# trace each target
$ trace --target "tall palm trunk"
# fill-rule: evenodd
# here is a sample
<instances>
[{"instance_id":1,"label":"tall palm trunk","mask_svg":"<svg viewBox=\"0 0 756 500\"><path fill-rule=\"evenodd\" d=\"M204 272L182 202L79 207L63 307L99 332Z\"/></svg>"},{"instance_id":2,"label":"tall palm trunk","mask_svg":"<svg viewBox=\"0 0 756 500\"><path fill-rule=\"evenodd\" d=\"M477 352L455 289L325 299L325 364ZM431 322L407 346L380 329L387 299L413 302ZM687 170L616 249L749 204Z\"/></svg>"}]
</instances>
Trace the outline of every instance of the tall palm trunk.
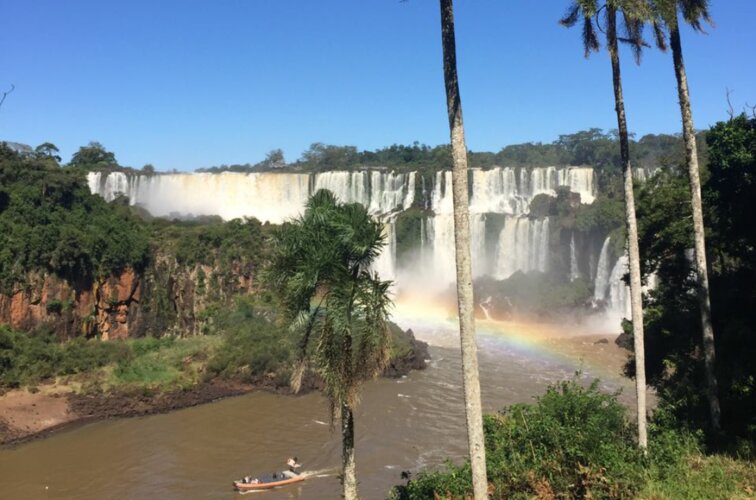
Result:
<instances>
[{"instance_id":1,"label":"tall palm trunk","mask_svg":"<svg viewBox=\"0 0 756 500\"><path fill-rule=\"evenodd\" d=\"M347 500L357 500L358 496L354 444L354 422L352 409L348 403L342 403L341 408L342 438L342 469L343 497Z\"/></svg>"},{"instance_id":2,"label":"tall palm trunk","mask_svg":"<svg viewBox=\"0 0 756 500\"><path fill-rule=\"evenodd\" d=\"M677 15L675 11L674 23L670 23L670 43L672 51L683 125L683 135L685 146L690 188L694 230L697 283L697 293L701 317L708 402L712 427L716 430L720 430L720 409L715 371L715 347L711 311L705 242L705 231L703 222L700 180L696 140L694 130L686 72L683 59Z\"/></svg>"},{"instance_id":3,"label":"tall palm trunk","mask_svg":"<svg viewBox=\"0 0 756 500\"><path fill-rule=\"evenodd\" d=\"M475 500L487 499L487 480L478 363L475 330L470 242L467 154L465 141L457 72L453 6L453 0L440 0L444 74L453 163L452 179L457 289L461 344L463 381L469 449Z\"/></svg>"},{"instance_id":4,"label":"tall palm trunk","mask_svg":"<svg viewBox=\"0 0 756 500\"><path fill-rule=\"evenodd\" d=\"M646 414L646 387L642 299L638 237L633 188L633 177L629 154L629 143L622 88L616 28L616 9L607 3L607 39L612 67L615 102L620 139L621 155L623 166L626 221L627 229L629 259L631 306L635 357L638 441L640 447L645 449L647 445Z\"/></svg>"}]
</instances>

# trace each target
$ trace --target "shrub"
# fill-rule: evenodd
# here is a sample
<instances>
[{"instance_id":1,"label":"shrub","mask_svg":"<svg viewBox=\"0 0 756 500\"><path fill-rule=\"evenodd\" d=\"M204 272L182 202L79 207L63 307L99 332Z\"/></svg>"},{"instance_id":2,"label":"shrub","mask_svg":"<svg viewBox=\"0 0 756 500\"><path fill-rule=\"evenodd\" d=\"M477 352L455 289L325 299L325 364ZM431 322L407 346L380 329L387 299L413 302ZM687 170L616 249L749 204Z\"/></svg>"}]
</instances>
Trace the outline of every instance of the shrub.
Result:
<instances>
[{"instance_id":1,"label":"shrub","mask_svg":"<svg viewBox=\"0 0 756 500\"><path fill-rule=\"evenodd\" d=\"M277 327L269 320L257 311L249 299L240 298L230 313L219 315L216 320L218 330L224 332L223 342L208 363L208 374L226 377L238 377L246 381L258 380L268 374L277 374L280 381L287 381L284 372L288 372L294 351L293 339L286 329Z\"/></svg>"},{"instance_id":2,"label":"shrub","mask_svg":"<svg viewBox=\"0 0 756 500\"><path fill-rule=\"evenodd\" d=\"M644 458L635 444L633 428L616 396L599 392L597 380L585 389L573 380L552 385L535 404L520 404L512 406L495 415L487 415L484 419L488 474L495 498L550 496L573 498L631 498L644 484ZM469 465L457 466L447 464L445 470L434 472L422 472L405 486L394 489L395 498L410 499L433 498L434 494L456 498L472 494Z\"/></svg>"},{"instance_id":3,"label":"shrub","mask_svg":"<svg viewBox=\"0 0 756 500\"><path fill-rule=\"evenodd\" d=\"M22 333L0 326L0 387L17 387L36 384L55 377L88 372L128 356L130 352L129 346L120 342L103 342L81 338L60 344L54 336L44 333Z\"/></svg>"}]
</instances>

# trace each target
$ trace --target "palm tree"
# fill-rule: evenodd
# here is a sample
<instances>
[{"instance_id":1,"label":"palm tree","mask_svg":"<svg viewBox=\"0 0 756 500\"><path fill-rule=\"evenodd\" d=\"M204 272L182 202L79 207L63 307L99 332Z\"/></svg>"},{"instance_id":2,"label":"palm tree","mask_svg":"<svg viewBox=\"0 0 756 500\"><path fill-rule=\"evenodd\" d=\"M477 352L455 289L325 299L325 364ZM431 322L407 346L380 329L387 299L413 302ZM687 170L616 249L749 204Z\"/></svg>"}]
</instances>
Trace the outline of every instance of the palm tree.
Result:
<instances>
[{"instance_id":1,"label":"palm tree","mask_svg":"<svg viewBox=\"0 0 756 500\"><path fill-rule=\"evenodd\" d=\"M703 32L702 21L712 24L708 9L708 0L656 0L655 5L655 13L668 28L681 112L692 207L694 232L698 298L702 327L707 395L711 422L713 430L719 430L721 415L715 371L715 345L712 321L703 218L697 146L694 129L687 78L682 51L679 27L678 9L682 14L683 19L696 31ZM664 38L659 31L657 22L657 38L660 48L664 48Z\"/></svg>"},{"instance_id":2,"label":"palm tree","mask_svg":"<svg viewBox=\"0 0 756 500\"><path fill-rule=\"evenodd\" d=\"M453 163L452 180L457 290L464 392L469 450L475 499L479 500L487 498L487 478L477 351L475 330L470 241L467 153L465 141L457 71L453 0L440 0L442 41L445 84Z\"/></svg>"},{"instance_id":3,"label":"palm tree","mask_svg":"<svg viewBox=\"0 0 756 500\"><path fill-rule=\"evenodd\" d=\"M638 62L643 44L641 36L642 26L636 1L609 0L600 8L596 0L575 0L559 23L567 27L573 27L582 16L583 23L583 41L586 58L593 51L598 51L600 46L597 33L599 14L604 11L606 41L611 61L616 111L619 131L621 159L623 165L625 205L630 275L631 310L634 342L638 440L639 446L644 450L647 446L646 411L646 389L642 297L638 238L633 186L633 178L629 152L629 139L624 105L618 48L617 23L618 10L622 11L626 36L620 40L630 42Z\"/></svg>"},{"instance_id":4,"label":"palm tree","mask_svg":"<svg viewBox=\"0 0 756 500\"><path fill-rule=\"evenodd\" d=\"M390 282L381 280L369 269L384 245L383 224L372 219L365 208L358 204L339 204L330 191L320 190L310 199L302 216L286 224L275 233L271 264L266 274L266 280L277 293L293 329L301 334L299 361L292 377L292 387L298 392L307 366L311 363L324 382L324 391L329 399L332 419L340 412L342 439L342 481L344 499L358 499L354 443L354 407L357 402L362 383L377 376L385 368L389 351L388 311L391 305L388 293Z\"/></svg>"}]
</instances>

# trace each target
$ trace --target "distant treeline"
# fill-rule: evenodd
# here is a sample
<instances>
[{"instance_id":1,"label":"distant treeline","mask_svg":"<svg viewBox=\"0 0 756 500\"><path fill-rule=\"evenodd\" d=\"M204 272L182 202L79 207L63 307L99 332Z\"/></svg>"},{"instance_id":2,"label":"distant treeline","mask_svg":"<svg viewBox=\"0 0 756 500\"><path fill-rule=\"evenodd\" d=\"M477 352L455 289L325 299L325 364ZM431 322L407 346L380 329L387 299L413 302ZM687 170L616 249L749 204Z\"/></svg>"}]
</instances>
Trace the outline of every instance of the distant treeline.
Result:
<instances>
[{"instance_id":1,"label":"distant treeline","mask_svg":"<svg viewBox=\"0 0 756 500\"><path fill-rule=\"evenodd\" d=\"M396 144L371 151L360 151L354 146L342 146L314 142L297 161L287 162L281 149L270 150L262 162L224 165L195 169L207 173L284 171L291 172L316 172L332 170L352 170L368 168L383 168L396 171L425 171L451 168L451 150L448 144L431 146L417 142L407 145ZM561 135L551 143L534 142L505 146L498 153L469 151L469 166L476 168L488 168L496 166L527 167L578 165L591 166L604 173L619 173L621 169L617 130L605 132L597 127L571 134ZM630 139L631 158L635 167L650 168L677 165L684 160L684 146L680 134L648 134L637 140ZM150 175L158 173L151 163L139 168L120 165L114 154L97 142L92 142L76 151L68 165L88 170L116 170ZM32 149L28 146L5 143L22 156L60 160L57 147L49 142ZM699 156L706 156L705 132L699 132Z\"/></svg>"},{"instance_id":2,"label":"distant treeline","mask_svg":"<svg viewBox=\"0 0 756 500\"><path fill-rule=\"evenodd\" d=\"M394 170L434 170L451 168L451 151L449 145L430 146L416 142L410 145L396 144L372 151L359 151L355 146L342 146L314 143L296 162L286 163L282 150L272 150L263 161L255 164L245 164L223 165L198 169L197 172L253 172L278 170L289 171L308 171L347 170L365 168L384 168ZM529 167L574 165L589 165L599 170L620 172L621 168L617 132L613 131L605 132L598 128L562 135L553 143L528 143L506 146L497 153L489 152L469 152L470 167L486 168L496 166ZM649 134L631 142L631 154L635 166L647 168L677 164L684 159L684 148L681 136L666 134Z\"/></svg>"}]
</instances>

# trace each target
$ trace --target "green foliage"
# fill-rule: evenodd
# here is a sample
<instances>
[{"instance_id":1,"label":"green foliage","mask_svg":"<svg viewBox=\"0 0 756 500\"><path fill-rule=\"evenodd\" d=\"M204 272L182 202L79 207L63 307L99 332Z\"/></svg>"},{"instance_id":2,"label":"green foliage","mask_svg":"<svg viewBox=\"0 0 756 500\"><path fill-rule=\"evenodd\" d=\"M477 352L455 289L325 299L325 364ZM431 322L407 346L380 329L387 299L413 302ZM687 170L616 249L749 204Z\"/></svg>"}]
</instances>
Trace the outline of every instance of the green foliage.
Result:
<instances>
[{"instance_id":1,"label":"green foliage","mask_svg":"<svg viewBox=\"0 0 756 500\"><path fill-rule=\"evenodd\" d=\"M625 215L623 201L620 199L599 196L591 205L580 205L577 209L575 215L575 226L578 230L588 233L595 231L605 234L610 232L619 227L624 227Z\"/></svg>"},{"instance_id":2,"label":"green foliage","mask_svg":"<svg viewBox=\"0 0 756 500\"><path fill-rule=\"evenodd\" d=\"M234 263L250 262L259 263L264 259L267 250L263 225L255 219L235 219L224 223L220 218L205 218L191 221L173 221L157 220L153 222L153 236L162 250L166 253L174 255L178 264L192 266L198 264L215 265L226 269Z\"/></svg>"},{"instance_id":3,"label":"green foliage","mask_svg":"<svg viewBox=\"0 0 756 500\"><path fill-rule=\"evenodd\" d=\"M140 387L146 387L150 388L175 386L182 377L182 373L180 369L174 365L166 363L164 360L154 356L143 356L136 358L123 361L116 365L109 380L113 386L127 386L131 388Z\"/></svg>"},{"instance_id":4,"label":"green foliage","mask_svg":"<svg viewBox=\"0 0 756 500\"><path fill-rule=\"evenodd\" d=\"M107 204L99 197L90 194L86 181L80 171L60 168L55 162L20 156L4 147L0 152L0 183L3 187L3 193L0 197L0 289L7 290L24 281L28 272L39 271L52 273L74 282L85 282L131 267L142 270L146 265L149 257L148 234L140 221L129 215L127 208Z\"/></svg>"},{"instance_id":5,"label":"green foliage","mask_svg":"<svg viewBox=\"0 0 756 500\"><path fill-rule=\"evenodd\" d=\"M719 456L707 457L700 453L698 436L669 428L669 415L659 414L651 421L648 454L644 456L636 445L634 425L627 417L626 410L617 400L616 395L600 393L597 380L586 388L573 381L553 384L534 404L516 404L497 414L484 416L488 481L495 498L733 498L751 491L756 481L756 467L751 463ZM406 484L393 488L392 498L406 500L434 498L468 498L473 493L469 464L456 465L448 463L439 470L421 471Z\"/></svg>"},{"instance_id":6,"label":"green foliage","mask_svg":"<svg viewBox=\"0 0 756 500\"><path fill-rule=\"evenodd\" d=\"M756 197L756 122L742 116L714 126L707 134L710 148L708 169L702 172L705 222L707 231L707 252L710 261L709 274L717 359L716 374L718 381L724 434L710 435L710 444L719 447L737 447L739 443L756 441L756 367L752 361L756 346L756 298L753 293L756 271L754 256L756 237L748 204ZM656 388L661 398L660 406L678 419L683 426L708 430L708 409L703 389L705 385L700 326L700 315L695 293L696 287L690 255L693 233L687 176L681 171L671 171L657 177L643 188L638 206L641 249L645 272L657 273L659 285L650 295L645 311L646 347L646 370L648 379Z\"/></svg>"},{"instance_id":7,"label":"green foliage","mask_svg":"<svg viewBox=\"0 0 756 500\"><path fill-rule=\"evenodd\" d=\"M753 261L756 256L756 225L748 215L753 211L753 201L756 197L756 119L749 119L743 114L727 122L720 122L713 127L707 137L711 153L709 170L711 174L706 191L706 201L714 207L713 222L721 236L721 245L726 245L728 253L733 257L743 261Z\"/></svg>"},{"instance_id":8,"label":"green foliage","mask_svg":"<svg viewBox=\"0 0 756 500\"><path fill-rule=\"evenodd\" d=\"M625 408L617 401L616 396L600 393L597 380L586 388L573 381L552 385L535 403L514 405L495 415L487 415L484 419L488 478L493 487L495 498L522 498L534 496L554 496L568 498L632 498L643 484L643 456L635 444L633 427L627 418ZM408 484L401 498L433 498L434 493L459 497L470 492L470 478L466 467L447 466L447 470L440 473L422 474Z\"/></svg>"},{"instance_id":9,"label":"green foliage","mask_svg":"<svg viewBox=\"0 0 756 500\"><path fill-rule=\"evenodd\" d=\"M16 332L0 324L0 387L9 388L33 385L60 376L70 375L88 372L128 356L130 351L126 345L118 342L103 342L81 338L65 343L59 343L55 337L41 333L33 334Z\"/></svg>"},{"instance_id":10,"label":"green foliage","mask_svg":"<svg viewBox=\"0 0 756 500\"><path fill-rule=\"evenodd\" d=\"M168 336L160 338L147 337L120 342L127 346L129 354L113 362L105 371L102 385L105 389L129 391L135 390L172 390L191 387L200 383L205 360L217 349L218 339L214 337L195 337L183 339Z\"/></svg>"},{"instance_id":11,"label":"green foliage","mask_svg":"<svg viewBox=\"0 0 756 500\"><path fill-rule=\"evenodd\" d=\"M241 172L278 170L299 171L352 170L370 168L382 168L405 172L416 171L426 174L440 170L448 170L452 167L450 145L431 146L415 142L409 145L395 144L381 149L360 151L354 146L343 146L313 143L297 162L285 163L282 150L274 150L268 153L266 159L256 164L236 164L197 169L202 172ZM506 146L498 152L468 152L469 165L474 168L490 168L495 166L530 167L577 165L589 165L597 169L602 192L621 192L621 167L618 138L616 131L605 132L597 127L571 134L564 134L551 143L526 143ZM676 135L645 135L639 140L630 139L631 157L634 167L653 168L675 164L684 158L684 150L681 138ZM705 147L698 151L705 157Z\"/></svg>"},{"instance_id":12,"label":"green foliage","mask_svg":"<svg viewBox=\"0 0 756 500\"><path fill-rule=\"evenodd\" d=\"M195 384L200 380L199 367L195 360L204 360L218 343L215 337L200 337L178 340L172 337L156 338L149 337L124 341L104 341L80 338L61 343L53 336L42 333L23 333L13 331L4 326L0 326L0 388L14 388L35 385L60 377L75 376L86 382L110 389L150 388L172 389Z\"/></svg>"},{"instance_id":13,"label":"green foliage","mask_svg":"<svg viewBox=\"0 0 756 500\"><path fill-rule=\"evenodd\" d=\"M543 193L534 197L530 204L529 211L530 217L539 218L547 217L556 213L556 198L547 194Z\"/></svg>"},{"instance_id":14,"label":"green foliage","mask_svg":"<svg viewBox=\"0 0 756 500\"><path fill-rule=\"evenodd\" d=\"M264 308L259 311L251 299L239 297L230 311L220 311L216 316L216 329L223 332L223 342L207 364L208 375L239 379L248 382L259 382L271 374L277 385L287 385L295 350L295 340L291 330L279 328L266 317Z\"/></svg>"},{"instance_id":15,"label":"green foliage","mask_svg":"<svg viewBox=\"0 0 756 500\"><path fill-rule=\"evenodd\" d=\"M107 151L99 142L90 142L88 146L83 146L73 155L69 166L75 167L88 170L119 167L113 152Z\"/></svg>"},{"instance_id":16,"label":"green foliage","mask_svg":"<svg viewBox=\"0 0 756 500\"><path fill-rule=\"evenodd\" d=\"M275 232L273 250L267 281L278 296L289 320L301 339L300 363L311 358L324 381L325 391L333 406L354 403L361 383L379 374L387 361L389 349L388 310L391 304L388 294L389 282L382 281L368 270L384 246L384 234L382 224L371 217L362 205L338 203L332 193L321 189L308 201L304 214ZM310 340L316 344L308 353Z\"/></svg>"}]
</instances>

